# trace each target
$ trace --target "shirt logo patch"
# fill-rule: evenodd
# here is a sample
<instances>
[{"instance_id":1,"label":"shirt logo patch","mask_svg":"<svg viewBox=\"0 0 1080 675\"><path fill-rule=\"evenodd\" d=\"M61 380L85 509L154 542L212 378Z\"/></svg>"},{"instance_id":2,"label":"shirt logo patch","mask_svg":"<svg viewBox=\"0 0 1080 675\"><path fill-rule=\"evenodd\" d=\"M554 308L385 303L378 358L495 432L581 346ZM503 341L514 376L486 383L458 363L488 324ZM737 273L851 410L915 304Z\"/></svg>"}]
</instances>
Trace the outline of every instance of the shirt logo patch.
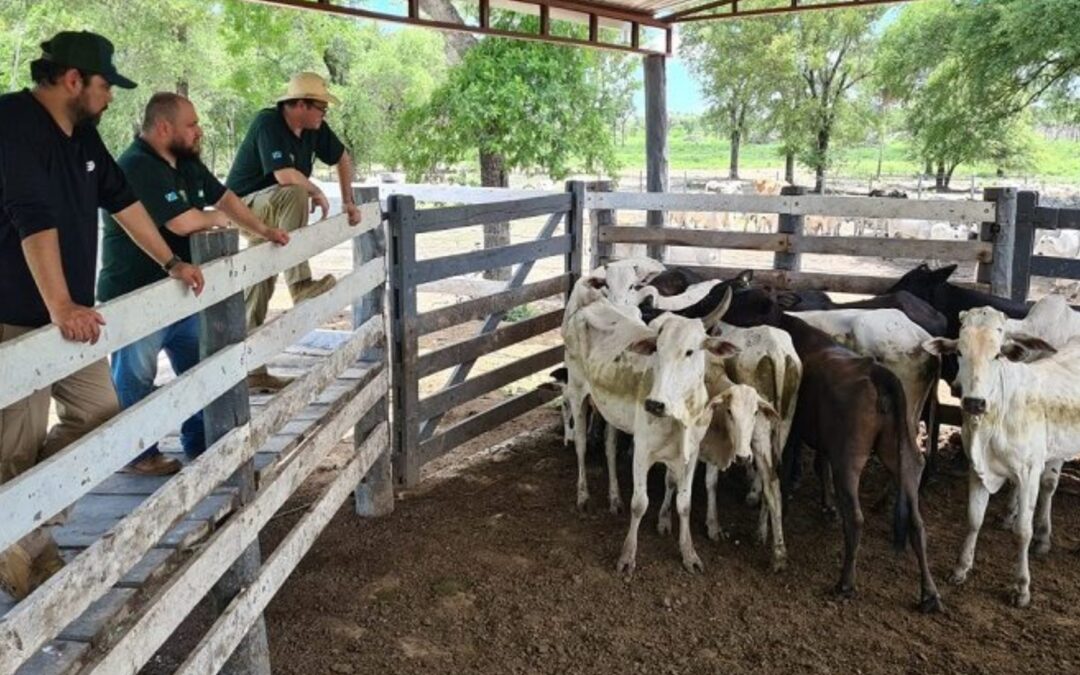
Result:
<instances>
[{"instance_id":1,"label":"shirt logo patch","mask_svg":"<svg viewBox=\"0 0 1080 675\"><path fill-rule=\"evenodd\" d=\"M95 162L92 160L86 162L86 169L87 173L93 172L95 170L96 166Z\"/></svg>"},{"instance_id":2,"label":"shirt logo patch","mask_svg":"<svg viewBox=\"0 0 1080 675\"><path fill-rule=\"evenodd\" d=\"M200 189L198 192L198 197L201 199L205 198L204 190Z\"/></svg>"},{"instance_id":3,"label":"shirt logo patch","mask_svg":"<svg viewBox=\"0 0 1080 675\"><path fill-rule=\"evenodd\" d=\"M272 159L282 159L283 155L281 151L273 151L271 157L272 155Z\"/></svg>"},{"instance_id":4,"label":"shirt logo patch","mask_svg":"<svg viewBox=\"0 0 1080 675\"><path fill-rule=\"evenodd\" d=\"M174 191L173 191L166 194L165 197L166 201L171 203L175 202L179 199L179 195Z\"/></svg>"}]
</instances>

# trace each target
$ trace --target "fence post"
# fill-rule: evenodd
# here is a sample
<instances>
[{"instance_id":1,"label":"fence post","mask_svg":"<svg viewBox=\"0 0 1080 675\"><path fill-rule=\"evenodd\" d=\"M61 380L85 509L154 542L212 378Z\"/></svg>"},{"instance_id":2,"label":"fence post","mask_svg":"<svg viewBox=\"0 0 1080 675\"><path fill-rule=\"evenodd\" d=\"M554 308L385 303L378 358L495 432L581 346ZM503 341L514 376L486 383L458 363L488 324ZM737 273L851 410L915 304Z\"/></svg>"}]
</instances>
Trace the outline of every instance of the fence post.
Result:
<instances>
[{"instance_id":1,"label":"fence post","mask_svg":"<svg viewBox=\"0 0 1080 675\"><path fill-rule=\"evenodd\" d=\"M204 359L231 345L243 342L246 336L246 317L243 291L238 292L204 311L201 317L200 356ZM235 427L245 424L250 420L249 394L246 381L242 380L203 410L206 441L208 447ZM264 619L260 616L237 647L221 672L233 675L270 675L268 640ZM222 612L237 595L256 580L261 564L260 546L256 539L222 576L211 592L217 613ZM216 259L236 254L239 249L239 232L234 229L197 233L190 238L192 258L196 264L204 264ZM256 496L255 461L249 460L238 469L228 483L238 488L238 498L241 505L251 503Z\"/></svg>"},{"instance_id":2,"label":"fence post","mask_svg":"<svg viewBox=\"0 0 1080 675\"><path fill-rule=\"evenodd\" d=\"M565 230L571 242L570 249L565 258L565 271L572 275L571 288L567 292L567 299L569 299L573 284L582 276L584 243L583 239L584 221L584 210L586 183L579 181L569 181L565 187L571 194L571 206L565 221L566 225Z\"/></svg>"},{"instance_id":3,"label":"fence post","mask_svg":"<svg viewBox=\"0 0 1080 675\"><path fill-rule=\"evenodd\" d=\"M1033 254L1036 225L1035 220L1035 213L1039 200L1039 193L1030 191L1020 191L1017 197L1016 233L1013 252L1012 281L1012 292L1011 296L1014 301L1022 302L1026 301L1030 291L1031 273L1031 258Z\"/></svg>"},{"instance_id":4,"label":"fence post","mask_svg":"<svg viewBox=\"0 0 1080 675\"><path fill-rule=\"evenodd\" d=\"M982 283L990 283L991 293L1001 297L1011 297L1013 255L1017 210L1017 189L1009 187L984 189L984 199L995 203L995 221L981 224L980 240L993 243L993 259L990 264L980 263L977 267L977 280Z\"/></svg>"},{"instance_id":5,"label":"fence post","mask_svg":"<svg viewBox=\"0 0 1080 675\"><path fill-rule=\"evenodd\" d=\"M600 240L600 229L617 225L616 211L611 209L593 209L589 211L591 250L589 271L593 270L607 263L612 258L612 243ZM586 186L589 192L611 192L612 185L610 181L599 181Z\"/></svg>"},{"instance_id":6,"label":"fence post","mask_svg":"<svg viewBox=\"0 0 1080 675\"><path fill-rule=\"evenodd\" d=\"M791 244L788 250L774 253L774 268L783 271L798 271L801 266L801 255L799 251L799 241L803 235L805 217L801 215L788 214L780 213L778 219L778 233L788 235ZM805 195L807 190L802 186L786 185L781 188L781 196L798 196Z\"/></svg>"},{"instance_id":7,"label":"fence post","mask_svg":"<svg viewBox=\"0 0 1080 675\"><path fill-rule=\"evenodd\" d=\"M354 504L356 513L361 516L372 517L387 515L393 511L394 501L392 462L389 447L373 464L354 492ZM353 239L353 265L356 270L365 262L386 254L386 243L384 223ZM382 284L370 292L358 303L353 306L353 329L357 329L373 317L384 316L386 285ZM354 447L359 448L372 430L389 416L389 397L385 396L363 416L354 429ZM362 363L387 368L386 349L380 346L368 348L361 356ZM354 201L359 204L379 201L378 188L353 188Z\"/></svg>"},{"instance_id":8,"label":"fence post","mask_svg":"<svg viewBox=\"0 0 1080 675\"><path fill-rule=\"evenodd\" d=\"M417 374L418 336L416 327L417 307L417 291L411 275L416 263L415 199L406 195L391 195L388 200L388 227L392 244L391 275L393 316L391 324L393 348L393 388L394 450L392 471L396 484L402 486L414 486L419 480L420 459L418 455L418 433L421 420L417 419L416 410L419 399L419 379Z\"/></svg>"}]
</instances>

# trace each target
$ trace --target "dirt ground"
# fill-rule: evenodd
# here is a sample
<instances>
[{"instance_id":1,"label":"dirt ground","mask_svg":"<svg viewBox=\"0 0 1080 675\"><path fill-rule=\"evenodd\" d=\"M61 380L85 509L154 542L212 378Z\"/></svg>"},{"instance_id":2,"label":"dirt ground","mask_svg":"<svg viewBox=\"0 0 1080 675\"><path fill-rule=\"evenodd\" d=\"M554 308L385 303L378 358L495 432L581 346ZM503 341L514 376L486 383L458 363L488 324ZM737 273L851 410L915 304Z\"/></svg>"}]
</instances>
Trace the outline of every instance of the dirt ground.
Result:
<instances>
[{"instance_id":1,"label":"dirt ground","mask_svg":"<svg viewBox=\"0 0 1080 675\"><path fill-rule=\"evenodd\" d=\"M894 555L888 545L889 511L871 511L868 504L888 485L885 471L873 463L865 476L866 531L859 561L859 594L853 601L839 601L828 592L838 574L841 540L839 526L819 514L817 484L809 470L784 517L790 560L787 572L771 574L766 549L751 542L756 513L742 504L743 482L734 474L722 480L721 519L731 538L717 544L705 538L702 490L695 490L692 529L707 571L697 576L682 569L674 539L658 535L653 526L661 484L653 472L650 509L642 528L637 573L628 581L613 572L628 518L607 513L604 471L597 456L588 468L595 508L583 515L574 508L575 460L555 432L557 413L546 409L519 423L537 431L447 478L434 477L418 491L404 494L391 517L373 521L356 519L348 506L339 513L266 612L275 673L455 673L880 672L1043 672L1080 667L1080 586L1077 575L1080 498L1060 493L1055 503L1055 550L1032 563L1034 603L1027 611L1005 604L1014 550L1011 534L991 527L1003 505L1001 496L993 500L971 580L960 589L945 582L965 528L966 481L946 475L928 483L922 507L929 526L931 560L948 613L925 617L916 612L917 572L913 554ZM293 524L288 517L276 520L266 532L264 551ZM623 494L629 496L629 465L621 463Z\"/></svg>"}]
</instances>

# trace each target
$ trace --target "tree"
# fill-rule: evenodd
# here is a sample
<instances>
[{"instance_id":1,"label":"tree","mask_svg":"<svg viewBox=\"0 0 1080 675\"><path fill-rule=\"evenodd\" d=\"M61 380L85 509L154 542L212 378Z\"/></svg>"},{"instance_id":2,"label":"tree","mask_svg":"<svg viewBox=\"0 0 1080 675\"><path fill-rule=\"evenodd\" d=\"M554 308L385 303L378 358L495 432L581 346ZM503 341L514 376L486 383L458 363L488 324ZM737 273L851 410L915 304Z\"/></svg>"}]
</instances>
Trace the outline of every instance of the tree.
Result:
<instances>
[{"instance_id":1,"label":"tree","mask_svg":"<svg viewBox=\"0 0 1080 675\"><path fill-rule=\"evenodd\" d=\"M414 180L440 164L454 163L473 155L479 159L482 186L507 187L510 170L543 171L554 179L564 178L574 167L591 173L601 169L612 173L616 167L612 129L617 119L616 108L605 96L595 74L602 66L595 52L519 40L486 38L467 51L461 62L450 71L447 81L433 93L429 102L406 110L397 127L399 137L398 160ZM485 248L509 244L509 227L503 224L485 227ZM491 270L488 278L507 278L509 270Z\"/></svg>"},{"instance_id":2,"label":"tree","mask_svg":"<svg viewBox=\"0 0 1080 675\"><path fill-rule=\"evenodd\" d=\"M759 20L702 22L688 25L682 34L682 44L690 69L701 81L706 97L710 104L709 117L730 140L729 179L739 179L739 160L740 144L750 125L761 121L776 90L774 77L787 65L788 55L775 46L782 34L776 29L784 24L774 20Z\"/></svg>"}]
</instances>

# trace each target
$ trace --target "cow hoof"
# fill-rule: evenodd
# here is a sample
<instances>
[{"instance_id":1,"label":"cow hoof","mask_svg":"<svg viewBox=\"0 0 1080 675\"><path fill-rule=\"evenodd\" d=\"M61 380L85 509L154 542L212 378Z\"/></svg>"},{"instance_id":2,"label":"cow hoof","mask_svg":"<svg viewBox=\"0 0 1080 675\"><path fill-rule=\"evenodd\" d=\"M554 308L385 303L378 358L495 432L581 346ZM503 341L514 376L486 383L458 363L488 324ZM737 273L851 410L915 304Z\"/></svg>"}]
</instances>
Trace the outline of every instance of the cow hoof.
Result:
<instances>
[{"instance_id":1,"label":"cow hoof","mask_svg":"<svg viewBox=\"0 0 1080 675\"><path fill-rule=\"evenodd\" d=\"M954 585L961 585L965 583L969 574L969 570L956 569L949 575L949 582Z\"/></svg>"},{"instance_id":2,"label":"cow hoof","mask_svg":"<svg viewBox=\"0 0 1080 675\"><path fill-rule=\"evenodd\" d=\"M1032 549L1033 554L1038 557L1046 557L1050 552L1052 547L1050 540L1043 540L1041 541L1036 541Z\"/></svg>"},{"instance_id":3,"label":"cow hoof","mask_svg":"<svg viewBox=\"0 0 1080 675\"><path fill-rule=\"evenodd\" d=\"M833 588L833 594L843 599L849 600L855 597L855 587L846 585L842 582L840 582Z\"/></svg>"},{"instance_id":4,"label":"cow hoof","mask_svg":"<svg viewBox=\"0 0 1080 675\"><path fill-rule=\"evenodd\" d=\"M833 522L837 520L838 516L836 508L833 506L823 506L821 510L823 516L826 521Z\"/></svg>"},{"instance_id":5,"label":"cow hoof","mask_svg":"<svg viewBox=\"0 0 1080 675\"><path fill-rule=\"evenodd\" d=\"M1011 604L1017 608L1026 608L1030 605L1031 599L1030 590L1013 589L1011 596Z\"/></svg>"},{"instance_id":6,"label":"cow hoof","mask_svg":"<svg viewBox=\"0 0 1080 675\"><path fill-rule=\"evenodd\" d=\"M942 603L940 595L936 594L931 596L925 597L921 600L919 608L921 613L927 614L938 613L944 613L945 609Z\"/></svg>"},{"instance_id":7,"label":"cow hoof","mask_svg":"<svg viewBox=\"0 0 1080 675\"><path fill-rule=\"evenodd\" d=\"M623 555L618 562L616 570L618 574L622 575L628 578L632 576L635 570L635 566L636 562L633 556L628 557Z\"/></svg>"},{"instance_id":8,"label":"cow hoof","mask_svg":"<svg viewBox=\"0 0 1080 675\"><path fill-rule=\"evenodd\" d=\"M726 541L730 535L720 526L709 526L707 534L710 540L714 542Z\"/></svg>"},{"instance_id":9,"label":"cow hoof","mask_svg":"<svg viewBox=\"0 0 1080 675\"><path fill-rule=\"evenodd\" d=\"M670 519L660 518L657 523L657 532L663 536L670 535L672 531L672 523Z\"/></svg>"},{"instance_id":10,"label":"cow hoof","mask_svg":"<svg viewBox=\"0 0 1080 675\"><path fill-rule=\"evenodd\" d=\"M683 561L683 565L686 569L688 571L692 573L704 573L704 564L695 552L689 556L684 556Z\"/></svg>"},{"instance_id":11,"label":"cow hoof","mask_svg":"<svg viewBox=\"0 0 1080 675\"><path fill-rule=\"evenodd\" d=\"M589 500L588 496L582 497L579 496L577 500L577 509L580 513L584 514L589 512Z\"/></svg>"},{"instance_id":12,"label":"cow hoof","mask_svg":"<svg viewBox=\"0 0 1080 675\"><path fill-rule=\"evenodd\" d=\"M623 511L623 504L621 499L616 497L609 501L609 510L612 515L620 515Z\"/></svg>"},{"instance_id":13,"label":"cow hoof","mask_svg":"<svg viewBox=\"0 0 1080 675\"><path fill-rule=\"evenodd\" d=\"M786 557L777 557L773 559L771 566L771 571L774 573L779 573L785 570L787 566L787 562Z\"/></svg>"}]
</instances>

